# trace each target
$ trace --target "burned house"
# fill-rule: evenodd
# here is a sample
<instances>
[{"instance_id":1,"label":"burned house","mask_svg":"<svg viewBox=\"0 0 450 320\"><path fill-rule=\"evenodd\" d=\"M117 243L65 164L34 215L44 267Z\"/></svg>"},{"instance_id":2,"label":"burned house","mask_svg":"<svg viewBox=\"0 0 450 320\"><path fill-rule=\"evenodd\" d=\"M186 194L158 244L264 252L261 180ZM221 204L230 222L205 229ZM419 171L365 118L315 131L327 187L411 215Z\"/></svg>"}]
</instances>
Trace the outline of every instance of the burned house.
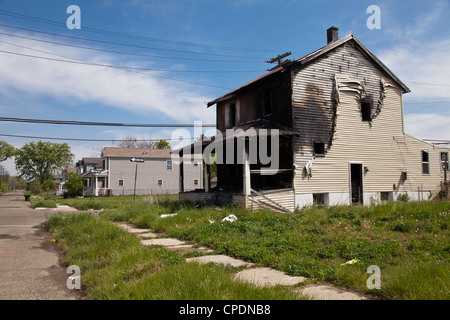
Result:
<instances>
[{"instance_id":1,"label":"burned house","mask_svg":"<svg viewBox=\"0 0 450 320\"><path fill-rule=\"evenodd\" d=\"M411 90L398 78L352 34L338 40L337 28L333 27L327 30L327 45L297 60L283 62L265 74L208 103L208 107L216 105L216 123L219 134L208 141L203 141L184 148L180 151L180 155L202 152L204 156L214 152L217 162L217 186L211 190L207 181L209 177L207 163L205 189L195 192L184 192L180 188L180 200L238 203L249 208L269 207L274 210L291 212L296 208L315 203L329 205L352 204L367 204L387 200L394 200L401 194L407 194L414 200L425 200L434 194L448 169L448 149L435 146L404 134L402 95Z\"/></svg>"}]
</instances>

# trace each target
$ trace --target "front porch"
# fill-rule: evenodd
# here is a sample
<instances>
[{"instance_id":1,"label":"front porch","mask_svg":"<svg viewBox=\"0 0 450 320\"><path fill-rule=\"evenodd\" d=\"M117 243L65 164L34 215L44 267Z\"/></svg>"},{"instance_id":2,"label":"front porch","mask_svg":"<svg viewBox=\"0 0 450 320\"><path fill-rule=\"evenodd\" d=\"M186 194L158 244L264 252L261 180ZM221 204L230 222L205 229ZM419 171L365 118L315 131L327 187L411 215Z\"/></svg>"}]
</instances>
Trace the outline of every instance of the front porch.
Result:
<instances>
[{"instance_id":1,"label":"front porch","mask_svg":"<svg viewBox=\"0 0 450 320\"><path fill-rule=\"evenodd\" d=\"M83 187L82 196L103 196L108 195L108 171L94 171L96 172L91 171L83 176Z\"/></svg>"},{"instance_id":2,"label":"front porch","mask_svg":"<svg viewBox=\"0 0 450 320\"><path fill-rule=\"evenodd\" d=\"M178 151L180 158L180 181L179 200L219 205L229 203L237 204L250 209L268 208L280 212L293 212L295 208L295 199L292 182L294 173L293 164L293 132L285 129L271 129L249 126L230 129L225 133L217 135L209 140L202 140L183 148ZM201 153L205 162L204 183L204 188L189 192L184 191L184 177L183 162ZM211 158L214 158L217 166L217 184L216 188L211 188Z\"/></svg>"}]
</instances>

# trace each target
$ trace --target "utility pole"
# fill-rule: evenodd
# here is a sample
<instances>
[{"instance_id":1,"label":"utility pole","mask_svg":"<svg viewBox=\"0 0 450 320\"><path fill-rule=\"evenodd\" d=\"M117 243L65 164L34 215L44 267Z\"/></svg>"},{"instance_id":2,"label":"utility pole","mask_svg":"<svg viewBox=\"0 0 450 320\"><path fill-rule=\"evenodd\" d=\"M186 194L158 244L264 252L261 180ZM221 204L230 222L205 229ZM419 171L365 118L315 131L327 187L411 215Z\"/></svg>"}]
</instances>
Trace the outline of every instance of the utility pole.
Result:
<instances>
[{"instance_id":1,"label":"utility pole","mask_svg":"<svg viewBox=\"0 0 450 320\"><path fill-rule=\"evenodd\" d=\"M130 157L130 162L136 162L135 173L134 190L133 201L135 201L136 189L137 176L138 168L138 164L139 162L143 163L145 159L141 158L132 157L131 159Z\"/></svg>"},{"instance_id":2,"label":"utility pole","mask_svg":"<svg viewBox=\"0 0 450 320\"><path fill-rule=\"evenodd\" d=\"M444 191L444 197L448 197L448 189L447 172L449 164L448 153L443 153L444 157L443 165L444 175L444 188L443 193Z\"/></svg>"},{"instance_id":3,"label":"utility pole","mask_svg":"<svg viewBox=\"0 0 450 320\"><path fill-rule=\"evenodd\" d=\"M269 71L273 70L273 69L282 65L282 59L283 59L288 56L292 54L291 52L287 52L281 55L277 55L277 57L273 58L270 59L265 61L267 63L272 64L276 62L279 64L275 67L268 70Z\"/></svg>"}]
</instances>

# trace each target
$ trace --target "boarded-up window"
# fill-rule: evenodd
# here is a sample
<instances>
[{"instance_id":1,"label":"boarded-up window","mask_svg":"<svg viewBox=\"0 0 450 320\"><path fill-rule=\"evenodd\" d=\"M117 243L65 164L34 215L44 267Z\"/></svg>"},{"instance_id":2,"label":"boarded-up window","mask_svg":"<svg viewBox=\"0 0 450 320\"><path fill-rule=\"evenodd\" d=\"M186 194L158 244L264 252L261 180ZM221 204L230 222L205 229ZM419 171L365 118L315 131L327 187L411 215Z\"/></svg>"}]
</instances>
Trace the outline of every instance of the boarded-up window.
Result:
<instances>
[{"instance_id":1,"label":"boarded-up window","mask_svg":"<svg viewBox=\"0 0 450 320\"><path fill-rule=\"evenodd\" d=\"M429 162L429 155L428 151L422 150L422 174L428 174L430 173Z\"/></svg>"},{"instance_id":2,"label":"boarded-up window","mask_svg":"<svg viewBox=\"0 0 450 320\"><path fill-rule=\"evenodd\" d=\"M371 105L370 101L366 100L361 100L361 108L362 120L365 121L369 122L372 120L371 109Z\"/></svg>"}]
</instances>

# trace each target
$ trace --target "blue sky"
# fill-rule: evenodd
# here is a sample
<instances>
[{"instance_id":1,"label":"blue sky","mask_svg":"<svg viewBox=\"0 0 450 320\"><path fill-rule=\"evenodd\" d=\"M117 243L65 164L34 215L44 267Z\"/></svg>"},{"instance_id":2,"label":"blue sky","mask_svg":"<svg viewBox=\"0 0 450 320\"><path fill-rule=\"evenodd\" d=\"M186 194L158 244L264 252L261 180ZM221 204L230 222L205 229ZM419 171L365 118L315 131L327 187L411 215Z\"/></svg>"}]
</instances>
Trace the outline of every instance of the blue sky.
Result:
<instances>
[{"instance_id":1,"label":"blue sky","mask_svg":"<svg viewBox=\"0 0 450 320\"><path fill-rule=\"evenodd\" d=\"M450 18L450 3L446 1L358 1L232 0L228 1L118 0L50 0L44 1L7 0L0 2L0 50L4 51L55 59L139 68L138 73L104 67L46 60L0 52L0 116L43 119L140 123L193 123L196 119L208 123L215 123L215 108L207 109L205 103L258 76L270 67L265 60L288 51L293 53L290 58L298 58L326 45L326 29L333 25L339 27L339 37L352 33L390 68L412 91L404 96L405 132L421 139L450 139ZM68 126L0 122L0 134L97 139L119 139L131 135L141 138L170 137L172 128L160 129ZM68 142L77 159L97 154L100 146L113 146L112 142ZM81 30L69 30L65 25L70 14L66 13L67 7L74 4L81 8ZM381 29L368 30L366 22L370 15L365 12L371 4L381 8ZM0 136L4 140L18 147L33 140ZM89 28L128 35L124 37L89 31ZM2 164L14 175L14 164L9 161ZM114 53L109 51L129 52L134 55ZM79 47L90 47L98 50L88 50ZM90 41L77 39L73 37L92 39Z\"/></svg>"}]
</instances>

